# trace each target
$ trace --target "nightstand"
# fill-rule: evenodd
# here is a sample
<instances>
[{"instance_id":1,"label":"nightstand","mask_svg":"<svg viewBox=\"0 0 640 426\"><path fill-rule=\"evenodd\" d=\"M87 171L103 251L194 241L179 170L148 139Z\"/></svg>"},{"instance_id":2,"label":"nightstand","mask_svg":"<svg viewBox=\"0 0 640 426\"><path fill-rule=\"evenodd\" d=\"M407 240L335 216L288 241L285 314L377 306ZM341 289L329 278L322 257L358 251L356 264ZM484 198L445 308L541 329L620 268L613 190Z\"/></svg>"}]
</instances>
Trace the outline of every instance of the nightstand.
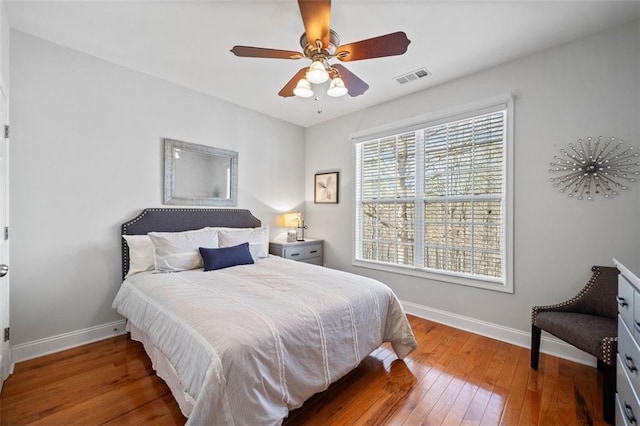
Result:
<instances>
[{"instance_id":1,"label":"nightstand","mask_svg":"<svg viewBox=\"0 0 640 426\"><path fill-rule=\"evenodd\" d=\"M308 238L304 241L289 242L283 241L273 241L269 243L269 253L275 255L288 259L319 265L323 265L323 240Z\"/></svg>"}]
</instances>

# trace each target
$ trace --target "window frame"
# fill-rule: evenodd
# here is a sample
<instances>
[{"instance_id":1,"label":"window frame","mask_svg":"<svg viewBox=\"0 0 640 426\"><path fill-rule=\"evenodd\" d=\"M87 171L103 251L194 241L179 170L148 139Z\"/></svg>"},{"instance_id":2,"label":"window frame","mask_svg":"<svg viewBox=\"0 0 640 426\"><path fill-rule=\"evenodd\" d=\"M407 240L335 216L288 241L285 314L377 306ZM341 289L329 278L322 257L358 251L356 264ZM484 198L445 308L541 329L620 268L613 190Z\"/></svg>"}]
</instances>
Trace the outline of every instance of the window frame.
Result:
<instances>
[{"instance_id":1,"label":"window frame","mask_svg":"<svg viewBox=\"0 0 640 426\"><path fill-rule=\"evenodd\" d=\"M352 216L352 266L418 277L436 281L510 293L514 293L513 272L513 208L514 124L514 102L512 94L508 93L486 99L380 126L356 132L351 135L353 143L354 198ZM359 166L357 162L357 149L359 143L412 131L493 112L499 110L506 110L504 135L506 140L504 146L504 221L504 278L485 277L476 275L471 276L457 272L422 268L412 265L393 264L371 260L356 259L359 232L357 218L358 204L361 200L358 190L360 185ZM420 172L416 171L416 178L424 174L424 165L419 165ZM420 216L416 210L415 215L416 222ZM417 222L413 229L419 229Z\"/></svg>"}]
</instances>

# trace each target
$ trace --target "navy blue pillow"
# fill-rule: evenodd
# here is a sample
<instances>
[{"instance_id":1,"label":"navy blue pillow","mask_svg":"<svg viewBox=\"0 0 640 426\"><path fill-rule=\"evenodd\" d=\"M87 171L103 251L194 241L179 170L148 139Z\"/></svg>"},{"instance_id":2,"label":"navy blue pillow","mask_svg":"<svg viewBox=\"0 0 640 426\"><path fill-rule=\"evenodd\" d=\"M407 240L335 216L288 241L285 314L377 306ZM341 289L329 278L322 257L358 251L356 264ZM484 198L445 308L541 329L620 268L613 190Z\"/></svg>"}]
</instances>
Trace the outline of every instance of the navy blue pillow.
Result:
<instances>
[{"instance_id":1,"label":"navy blue pillow","mask_svg":"<svg viewBox=\"0 0 640 426\"><path fill-rule=\"evenodd\" d=\"M249 242L244 243L236 246L221 248L206 248L200 247L199 249L204 265L204 271L216 270L238 265L253 264L254 261L249 250Z\"/></svg>"}]
</instances>

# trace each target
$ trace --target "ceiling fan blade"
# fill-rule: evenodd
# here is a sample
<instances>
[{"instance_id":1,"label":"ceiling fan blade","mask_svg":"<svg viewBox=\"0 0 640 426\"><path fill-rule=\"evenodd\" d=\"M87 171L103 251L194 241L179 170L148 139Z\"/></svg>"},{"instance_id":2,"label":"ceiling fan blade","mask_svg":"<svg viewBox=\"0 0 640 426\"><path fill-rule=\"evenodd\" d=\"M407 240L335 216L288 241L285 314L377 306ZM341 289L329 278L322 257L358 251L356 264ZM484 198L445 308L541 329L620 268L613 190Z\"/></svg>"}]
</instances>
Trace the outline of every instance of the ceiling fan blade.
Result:
<instances>
[{"instance_id":1,"label":"ceiling fan blade","mask_svg":"<svg viewBox=\"0 0 640 426\"><path fill-rule=\"evenodd\" d=\"M292 51L246 46L234 46L230 51L237 56L242 57L268 58L281 59L299 59L305 57L299 52Z\"/></svg>"},{"instance_id":2,"label":"ceiling fan blade","mask_svg":"<svg viewBox=\"0 0 640 426\"><path fill-rule=\"evenodd\" d=\"M336 56L340 61L345 62L382 57L400 55L405 53L411 41L409 40L404 32L396 32L356 42L340 46L337 50Z\"/></svg>"},{"instance_id":3,"label":"ceiling fan blade","mask_svg":"<svg viewBox=\"0 0 640 426\"><path fill-rule=\"evenodd\" d=\"M314 45L316 40L320 40L325 48L329 46L330 36L331 1L332 0L298 0L299 7L305 29L308 42Z\"/></svg>"},{"instance_id":4,"label":"ceiling fan blade","mask_svg":"<svg viewBox=\"0 0 640 426\"><path fill-rule=\"evenodd\" d=\"M369 85L354 74L341 64L335 64L331 66L338 70L343 81L348 90L348 94L352 97L356 97L365 93L369 89Z\"/></svg>"},{"instance_id":5,"label":"ceiling fan blade","mask_svg":"<svg viewBox=\"0 0 640 426\"><path fill-rule=\"evenodd\" d=\"M281 97L290 97L295 96L293 91L295 88L299 80L304 77L308 70L308 66L299 70L294 76L278 93Z\"/></svg>"}]
</instances>

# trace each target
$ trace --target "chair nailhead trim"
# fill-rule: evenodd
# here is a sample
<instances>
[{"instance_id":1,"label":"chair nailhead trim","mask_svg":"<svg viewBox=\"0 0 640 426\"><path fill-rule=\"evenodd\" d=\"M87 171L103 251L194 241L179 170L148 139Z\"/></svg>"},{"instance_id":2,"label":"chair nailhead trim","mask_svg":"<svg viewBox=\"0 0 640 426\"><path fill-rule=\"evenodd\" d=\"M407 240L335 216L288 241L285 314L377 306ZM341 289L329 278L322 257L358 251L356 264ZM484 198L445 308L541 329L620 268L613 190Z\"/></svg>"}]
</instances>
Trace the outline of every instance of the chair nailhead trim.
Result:
<instances>
[{"instance_id":1,"label":"chair nailhead trim","mask_svg":"<svg viewBox=\"0 0 640 426\"><path fill-rule=\"evenodd\" d=\"M600 268L594 267L592 276L584 288L582 288L578 294L572 298L566 301L556 304L552 305L540 306L534 306L532 309L531 323L535 325L538 312L565 306L569 305L574 303L584 296L594 285L597 278L601 273Z\"/></svg>"},{"instance_id":2,"label":"chair nailhead trim","mask_svg":"<svg viewBox=\"0 0 640 426\"><path fill-rule=\"evenodd\" d=\"M532 309L532 314L531 321L533 325L535 325L538 312L566 306L576 302L586 294L594 285L596 280L601 273L600 268L594 266L592 269L593 273L591 278L582 290L574 297L566 301L554 305L538 306L534 306ZM616 337L605 337L602 341L603 362L608 365L614 365L618 338Z\"/></svg>"},{"instance_id":3,"label":"chair nailhead trim","mask_svg":"<svg viewBox=\"0 0 640 426\"><path fill-rule=\"evenodd\" d=\"M613 349L615 345L616 350L617 346L618 337L605 337L602 342L603 350L603 362L609 365L614 365L614 359L617 352Z\"/></svg>"}]
</instances>

